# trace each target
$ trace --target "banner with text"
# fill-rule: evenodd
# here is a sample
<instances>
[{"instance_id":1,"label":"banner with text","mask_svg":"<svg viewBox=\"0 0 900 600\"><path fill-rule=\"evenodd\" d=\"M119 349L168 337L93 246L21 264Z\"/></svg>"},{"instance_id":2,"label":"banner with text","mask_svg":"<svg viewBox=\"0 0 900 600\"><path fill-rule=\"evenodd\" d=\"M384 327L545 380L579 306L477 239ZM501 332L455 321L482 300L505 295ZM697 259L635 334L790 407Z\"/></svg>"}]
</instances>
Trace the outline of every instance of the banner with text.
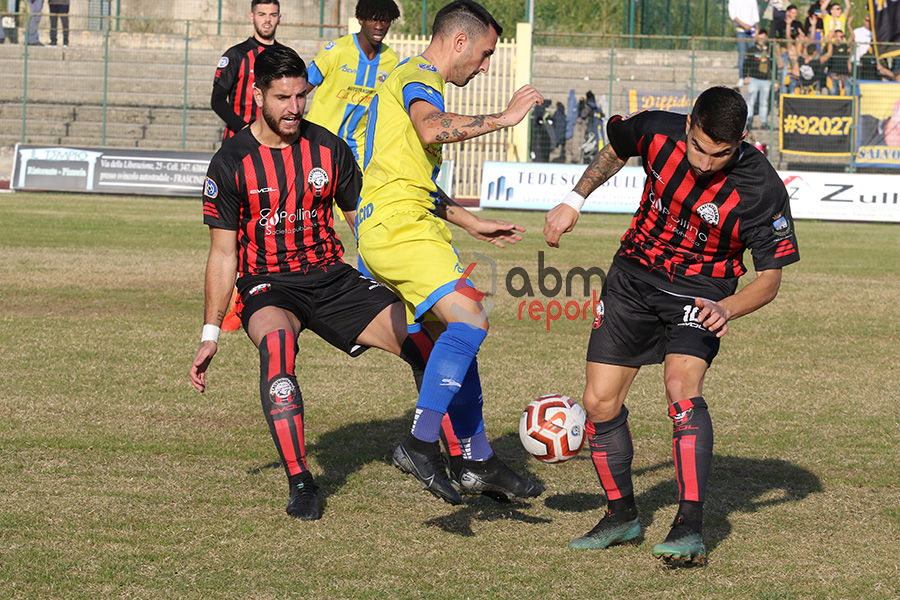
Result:
<instances>
[{"instance_id":1,"label":"banner with text","mask_svg":"<svg viewBox=\"0 0 900 600\"><path fill-rule=\"evenodd\" d=\"M574 186L585 170L586 165L573 165L549 163L523 163L485 162L483 166L480 202L480 206L486 208L508 208L534 210L548 210L554 207ZM645 179L645 172L639 167L624 167L612 178L595 191L587 200L582 211L591 212L633 213L638 208Z\"/></svg>"},{"instance_id":2,"label":"banner with text","mask_svg":"<svg viewBox=\"0 0 900 600\"><path fill-rule=\"evenodd\" d=\"M897 176L889 175L779 171L780 176L790 196L792 214L797 219L810 219L885 222L900 222L900 188L897 184ZM537 210L548 210L556 206L567 192L572 189L585 169L585 165L570 165L535 163L509 163L489 162L484 165L480 202L480 207ZM646 176L640 167L624 167L614 177L599 188L587 199L582 212L634 213L639 205Z\"/></svg>"},{"instance_id":3,"label":"banner with text","mask_svg":"<svg viewBox=\"0 0 900 600\"><path fill-rule=\"evenodd\" d=\"M868 166L900 168L900 84L893 82L864 82L859 84L860 94L858 109L857 148L854 163L858 166Z\"/></svg>"},{"instance_id":4,"label":"banner with text","mask_svg":"<svg viewBox=\"0 0 900 600\"><path fill-rule=\"evenodd\" d=\"M693 105L693 99L688 92L683 90L661 91L641 91L634 89L627 89L629 114L643 110L660 110L689 115Z\"/></svg>"},{"instance_id":5,"label":"banner with text","mask_svg":"<svg viewBox=\"0 0 900 600\"><path fill-rule=\"evenodd\" d=\"M781 116L780 137L781 151L785 153L810 155L849 156L852 152L853 98L782 94L781 99Z\"/></svg>"},{"instance_id":6,"label":"banner with text","mask_svg":"<svg viewBox=\"0 0 900 600\"><path fill-rule=\"evenodd\" d=\"M880 174L816 173L789 171L778 171L790 196L792 214L795 218L805 219L886 222L900 222L900 188L897 187L897 175Z\"/></svg>"},{"instance_id":7,"label":"banner with text","mask_svg":"<svg viewBox=\"0 0 900 600\"><path fill-rule=\"evenodd\" d=\"M180 196L201 196L207 169L213 154L205 152L167 151L125 149L36 146L16 144L11 188L17 190L62 191Z\"/></svg>"}]
</instances>

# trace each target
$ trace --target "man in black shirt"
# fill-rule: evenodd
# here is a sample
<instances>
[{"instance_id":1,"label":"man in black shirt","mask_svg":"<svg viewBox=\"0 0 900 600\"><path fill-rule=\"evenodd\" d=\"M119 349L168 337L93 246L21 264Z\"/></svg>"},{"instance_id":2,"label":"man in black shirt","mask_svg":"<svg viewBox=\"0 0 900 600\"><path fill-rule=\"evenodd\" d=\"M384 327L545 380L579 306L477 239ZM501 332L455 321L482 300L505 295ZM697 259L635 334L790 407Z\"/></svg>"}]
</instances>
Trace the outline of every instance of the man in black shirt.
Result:
<instances>
[{"instance_id":1,"label":"man in black shirt","mask_svg":"<svg viewBox=\"0 0 900 600\"><path fill-rule=\"evenodd\" d=\"M772 56L771 46L769 45L767 32L763 29L757 32L755 45L746 56L743 71L745 78L744 82L748 85L748 92L747 96L748 112L746 127L749 131L752 124L755 105L758 99L760 122L762 129L769 129L768 121L769 103L773 77L771 56Z\"/></svg>"},{"instance_id":2,"label":"man in black shirt","mask_svg":"<svg viewBox=\"0 0 900 600\"><path fill-rule=\"evenodd\" d=\"M258 115L258 110L253 99L254 71L254 62L261 51L278 43L275 39L277 27L280 22L280 5L278 0L251 0L250 22L254 25L254 35L225 51L217 66L211 97L211 107L226 124L223 140L229 138L255 120Z\"/></svg>"},{"instance_id":3,"label":"man in black shirt","mask_svg":"<svg viewBox=\"0 0 900 600\"><path fill-rule=\"evenodd\" d=\"M611 177L633 156L641 156L647 178L640 204L614 258L598 304L587 356L587 385L582 399L588 416L586 427L594 466L608 499L608 512L591 531L569 543L572 548L598 549L637 538L641 532L631 478L633 449L624 399L641 366L663 362L668 414L673 422L673 453L679 492L679 509L668 537L653 549L653 554L674 567L706 563L706 550L701 536L702 514L712 457L713 427L702 389L705 375L732 320L756 310L775 298L780 286L782 267L799 260L787 193L781 179L761 153L744 142L747 107L738 91L716 86L700 94L690 116L657 111L612 118L608 126L609 145L604 147L560 205L548 212L544 231L548 245L558 247L561 234L573 230L585 198ZM737 292L737 279L747 271L742 259L746 248L750 248L757 277Z\"/></svg>"}]
</instances>

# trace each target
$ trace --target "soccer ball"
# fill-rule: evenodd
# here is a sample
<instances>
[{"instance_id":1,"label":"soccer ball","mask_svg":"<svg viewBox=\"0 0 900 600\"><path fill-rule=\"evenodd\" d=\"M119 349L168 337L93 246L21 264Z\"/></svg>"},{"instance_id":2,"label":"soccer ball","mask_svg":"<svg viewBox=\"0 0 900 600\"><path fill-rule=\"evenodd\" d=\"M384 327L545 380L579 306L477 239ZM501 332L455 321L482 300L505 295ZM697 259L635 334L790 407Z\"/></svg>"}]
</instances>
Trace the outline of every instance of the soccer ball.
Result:
<instances>
[{"instance_id":1,"label":"soccer ball","mask_svg":"<svg viewBox=\"0 0 900 600\"><path fill-rule=\"evenodd\" d=\"M538 460L549 463L563 462L570 459L579 453L584 444L584 430L586 419L586 414L580 405L566 395L545 395L530 402L521 416L519 424L519 434L521 442L527 451Z\"/></svg>"}]
</instances>

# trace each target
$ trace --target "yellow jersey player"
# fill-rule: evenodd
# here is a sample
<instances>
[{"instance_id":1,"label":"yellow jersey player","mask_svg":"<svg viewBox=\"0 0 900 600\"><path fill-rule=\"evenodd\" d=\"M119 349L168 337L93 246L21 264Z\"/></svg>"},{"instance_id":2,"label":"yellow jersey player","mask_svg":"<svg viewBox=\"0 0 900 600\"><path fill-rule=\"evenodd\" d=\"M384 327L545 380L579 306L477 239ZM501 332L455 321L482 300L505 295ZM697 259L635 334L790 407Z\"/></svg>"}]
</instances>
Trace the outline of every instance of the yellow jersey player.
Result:
<instances>
[{"instance_id":1,"label":"yellow jersey player","mask_svg":"<svg viewBox=\"0 0 900 600\"><path fill-rule=\"evenodd\" d=\"M324 127L346 141L359 162L362 156L359 146L365 131L365 115L375 91L399 62L397 54L382 42L394 20L401 15L394 0L358 0L355 13L361 28L359 33L347 35L328 43L317 55L309 68L309 85L316 88L307 119Z\"/></svg>"},{"instance_id":2,"label":"yellow jersey player","mask_svg":"<svg viewBox=\"0 0 900 600\"><path fill-rule=\"evenodd\" d=\"M379 88L369 107L364 153L364 181L357 216L360 254L373 275L397 293L406 305L408 322L415 328L429 313L440 321L425 323L431 335L440 334L428 360L411 433L394 451L393 462L399 469L416 477L430 493L452 504L462 502L441 461L438 440L441 421L448 414L462 450L462 458L451 462L451 474L465 493L481 493L501 501L538 496L543 488L520 477L495 457L486 436L482 414L482 397L476 355L487 333L488 321L480 300L483 295L469 284L455 251L444 219L463 228L475 237L501 246L519 241L522 228L511 223L482 219L458 206L439 191L434 181L441 166L442 144L461 141L520 123L532 107L544 101L535 88L526 85L515 93L503 113L471 116L446 112L444 101L445 81L463 87L479 73L486 72L502 29L486 9L471 0L455 0L440 10L435 17L432 41L423 53L400 64Z\"/></svg>"}]
</instances>

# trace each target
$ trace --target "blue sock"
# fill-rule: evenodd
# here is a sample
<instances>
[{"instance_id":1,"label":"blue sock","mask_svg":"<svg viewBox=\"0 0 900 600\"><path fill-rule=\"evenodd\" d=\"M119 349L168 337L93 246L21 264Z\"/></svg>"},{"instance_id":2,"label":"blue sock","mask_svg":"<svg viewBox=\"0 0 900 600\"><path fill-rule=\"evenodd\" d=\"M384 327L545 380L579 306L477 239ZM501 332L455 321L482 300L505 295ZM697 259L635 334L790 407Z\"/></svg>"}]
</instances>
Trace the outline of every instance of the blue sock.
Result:
<instances>
[{"instance_id":1,"label":"blue sock","mask_svg":"<svg viewBox=\"0 0 900 600\"><path fill-rule=\"evenodd\" d=\"M476 357L471 363L460 391L453 399L448 408L448 413L458 438L463 458L469 460L486 460L491 457L493 453L486 436L482 410L483 406L483 397Z\"/></svg>"},{"instance_id":2,"label":"blue sock","mask_svg":"<svg viewBox=\"0 0 900 600\"><path fill-rule=\"evenodd\" d=\"M414 437L424 441L439 439L440 423L428 418L423 419L418 409L426 409L442 415L446 413L451 402L462 388L468 372L486 335L484 330L462 323L450 323L435 343L428 360L417 405L418 418L413 425L412 433Z\"/></svg>"}]
</instances>

